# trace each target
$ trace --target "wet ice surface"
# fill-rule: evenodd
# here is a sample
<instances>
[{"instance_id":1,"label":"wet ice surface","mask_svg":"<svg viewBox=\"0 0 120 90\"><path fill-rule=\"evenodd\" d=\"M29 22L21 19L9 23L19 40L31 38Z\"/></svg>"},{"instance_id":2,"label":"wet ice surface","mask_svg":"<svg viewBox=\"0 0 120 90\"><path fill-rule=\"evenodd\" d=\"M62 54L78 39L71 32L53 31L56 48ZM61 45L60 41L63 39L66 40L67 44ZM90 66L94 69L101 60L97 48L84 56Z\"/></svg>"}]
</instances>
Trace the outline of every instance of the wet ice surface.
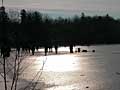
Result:
<instances>
[{"instance_id":1,"label":"wet ice surface","mask_svg":"<svg viewBox=\"0 0 120 90\"><path fill-rule=\"evenodd\" d=\"M86 49L90 51L86 53L81 52L81 53L68 54L70 53L54 55L42 56L38 54L39 55L31 56L27 56L24 60L22 66L23 64L23 69L18 85L19 90L120 90L120 45L111 45L107 46L106 45L102 46L99 46L81 47L82 49ZM94 48L96 51L95 53L91 52ZM1 81L0 83L0 87L3 86Z\"/></svg>"}]
</instances>

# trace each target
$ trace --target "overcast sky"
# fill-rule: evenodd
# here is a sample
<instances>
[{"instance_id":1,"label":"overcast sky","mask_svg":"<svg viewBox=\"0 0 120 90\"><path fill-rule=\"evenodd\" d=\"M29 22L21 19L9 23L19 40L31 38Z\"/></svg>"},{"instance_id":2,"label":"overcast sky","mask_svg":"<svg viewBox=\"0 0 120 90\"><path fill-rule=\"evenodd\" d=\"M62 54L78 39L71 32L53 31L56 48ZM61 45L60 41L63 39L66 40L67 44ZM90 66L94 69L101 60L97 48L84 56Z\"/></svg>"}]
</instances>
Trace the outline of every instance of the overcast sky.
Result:
<instances>
[{"instance_id":1,"label":"overcast sky","mask_svg":"<svg viewBox=\"0 0 120 90\"><path fill-rule=\"evenodd\" d=\"M116 17L120 17L120 0L4 0L4 6L11 8L15 8L13 7L20 8L29 8L34 9L36 8L41 10L45 12L47 12L52 15L65 15L67 16L80 13L80 12L84 12L88 15L93 15L98 14L99 16L99 14L103 15L107 13L108 13L112 16Z\"/></svg>"}]
</instances>

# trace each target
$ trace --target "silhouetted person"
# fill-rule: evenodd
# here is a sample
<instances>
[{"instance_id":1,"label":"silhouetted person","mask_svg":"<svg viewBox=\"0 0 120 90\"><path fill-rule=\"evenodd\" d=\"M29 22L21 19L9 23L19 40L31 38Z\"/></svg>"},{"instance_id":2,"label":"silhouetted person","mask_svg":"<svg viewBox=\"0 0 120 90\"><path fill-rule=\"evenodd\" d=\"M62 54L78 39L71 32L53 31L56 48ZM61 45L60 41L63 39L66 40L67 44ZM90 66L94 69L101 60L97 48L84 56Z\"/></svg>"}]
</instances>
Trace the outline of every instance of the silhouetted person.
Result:
<instances>
[{"instance_id":1,"label":"silhouetted person","mask_svg":"<svg viewBox=\"0 0 120 90\"><path fill-rule=\"evenodd\" d=\"M33 45L31 49L32 51L32 55L34 55L35 49L35 47Z\"/></svg>"},{"instance_id":2,"label":"silhouetted person","mask_svg":"<svg viewBox=\"0 0 120 90\"><path fill-rule=\"evenodd\" d=\"M73 53L73 45L70 45L70 53Z\"/></svg>"},{"instance_id":3,"label":"silhouetted person","mask_svg":"<svg viewBox=\"0 0 120 90\"><path fill-rule=\"evenodd\" d=\"M11 48L8 46L6 50L7 51L7 55L5 56L9 57L10 55Z\"/></svg>"},{"instance_id":4,"label":"silhouetted person","mask_svg":"<svg viewBox=\"0 0 120 90\"><path fill-rule=\"evenodd\" d=\"M49 47L49 52L52 52L52 46Z\"/></svg>"},{"instance_id":5,"label":"silhouetted person","mask_svg":"<svg viewBox=\"0 0 120 90\"><path fill-rule=\"evenodd\" d=\"M55 45L55 52L57 55L58 51L58 47L59 46Z\"/></svg>"},{"instance_id":6,"label":"silhouetted person","mask_svg":"<svg viewBox=\"0 0 120 90\"><path fill-rule=\"evenodd\" d=\"M78 48L78 52L80 52L80 48Z\"/></svg>"},{"instance_id":7,"label":"silhouetted person","mask_svg":"<svg viewBox=\"0 0 120 90\"><path fill-rule=\"evenodd\" d=\"M45 56L46 56L48 51L48 47L46 45L45 47Z\"/></svg>"},{"instance_id":8,"label":"silhouetted person","mask_svg":"<svg viewBox=\"0 0 120 90\"><path fill-rule=\"evenodd\" d=\"M31 49L29 47L28 50L30 54Z\"/></svg>"},{"instance_id":9,"label":"silhouetted person","mask_svg":"<svg viewBox=\"0 0 120 90\"><path fill-rule=\"evenodd\" d=\"M36 50L38 51L39 47L40 46L36 46Z\"/></svg>"},{"instance_id":10,"label":"silhouetted person","mask_svg":"<svg viewBox=\"0 0 120 90\"><path fill-rule=\"evenodd\" d=\"M17 48L16 47L18 55L20 54L20 47L18 45Z\"/></svg>"}]
</instances>

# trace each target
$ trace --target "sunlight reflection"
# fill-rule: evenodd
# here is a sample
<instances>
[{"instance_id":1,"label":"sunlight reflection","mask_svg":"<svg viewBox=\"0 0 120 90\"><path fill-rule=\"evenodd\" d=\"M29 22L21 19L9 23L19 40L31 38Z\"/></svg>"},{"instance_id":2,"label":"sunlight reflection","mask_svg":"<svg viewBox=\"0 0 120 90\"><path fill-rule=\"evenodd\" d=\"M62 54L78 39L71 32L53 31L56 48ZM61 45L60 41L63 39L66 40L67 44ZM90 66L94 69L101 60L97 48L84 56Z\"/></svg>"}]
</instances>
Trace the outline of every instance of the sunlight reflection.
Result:
<instances>
[{"instance_id":1,"label":"sunlight reflection","mask_svg":"<svg viewBox=\"0 0 120 90\"><path fill-rule=\"evenodd\" d=\"M65 51L69 52L69 47L68 46L66 47L59 47L58 49L58 53L60 51L61 52L65 52ZM39 48L41 49L38 49L39 52L44 52L44 48ZM53 52L55 52L55 48L54 47L52 48ZM75 47L73 47L73 51L75 51Z\"/></svg>"},{"instance_id":2,"label":"sunlight reflection","mask_svg":"<svg viewBox=\"0 0 120 90\"><path fill-rule=\"evenodd\" d=\"M79 66L80 63L78 63L79 61L77 60L81 60L79 59L81 58L77 59L78 58L73 55L50 55L52 56L47 56L46 61L44 68L43 72L44 71L48 71L59 72L74 71L78 69L78 65L80 68L80 64ZM39 57L38 60L41 60L41 57Z\"/></svg>"}]
</instances>

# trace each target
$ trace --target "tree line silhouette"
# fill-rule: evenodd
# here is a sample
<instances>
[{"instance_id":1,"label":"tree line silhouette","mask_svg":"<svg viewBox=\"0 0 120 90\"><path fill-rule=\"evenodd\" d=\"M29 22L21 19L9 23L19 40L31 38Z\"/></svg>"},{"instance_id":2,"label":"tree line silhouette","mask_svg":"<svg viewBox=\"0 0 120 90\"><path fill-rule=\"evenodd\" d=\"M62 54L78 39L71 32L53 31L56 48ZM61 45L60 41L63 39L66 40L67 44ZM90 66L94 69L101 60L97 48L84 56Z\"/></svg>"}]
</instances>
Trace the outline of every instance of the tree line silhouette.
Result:
<instances>
[{"instance_id":1,"label":"tree line silhouette","mask_svg":"<svg viewBox=\"0 0 120 90\"><path fill-rule=\"evenodd\" d=\"M68 46L77 45L82 45L101 44L107 44L120 43L120 21L119 19L115 19L107 14L104 16L87 16L83 13L82 12L80 16L75 16L72 18L65 18L59 17L55 19L50 18L49 16L45 16L39 12L35 11L31 11L31 12L24 9L20 11L20 20L18 21L13 20L10 18L8 13L4 11L2 12L0 12L0 46L6 46L7 49L8 45L10 47L15 47L19 49L20 47L27 48L32 48L34 51L34 47L38 48L39 47L49 47L56 46L54 47L61 46L65 46L70 45Z\"/></svg>"}]
</instances>

